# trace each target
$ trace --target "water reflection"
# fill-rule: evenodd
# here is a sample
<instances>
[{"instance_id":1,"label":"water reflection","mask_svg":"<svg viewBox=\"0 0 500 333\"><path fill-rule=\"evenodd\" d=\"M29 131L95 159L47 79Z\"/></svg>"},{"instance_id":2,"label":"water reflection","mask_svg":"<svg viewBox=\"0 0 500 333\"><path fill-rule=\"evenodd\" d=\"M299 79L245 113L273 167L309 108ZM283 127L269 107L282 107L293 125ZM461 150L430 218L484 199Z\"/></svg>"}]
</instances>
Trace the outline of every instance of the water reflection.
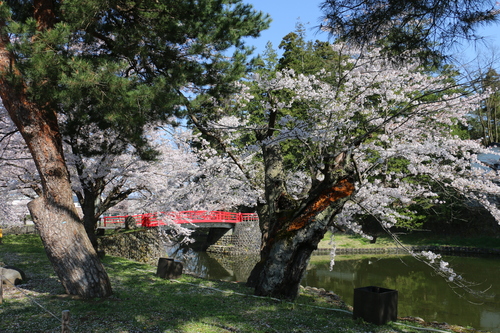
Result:
<instances>
[{"instance_id":1,"label":"water reflection","mask_svg":"<svg viewBox=\"0 0 500 333\"><path fill-rule=\"evenodd\" d=\"M258 255L227 255L199 252L189 248L177 248L167 251L169 256L184 262L184 272L208 279L216 279L228 281L232 281L245 282L254 266L258 260Z\"/></svg>"},{"instance_id":2,"label":"water reflection","mask_svg":"<svg viewBox=\"0 0 500 333\"><path fill-rule=\"evenodd\" d=\"M352 304L354 288L373 285L399 290L398 316L417 316L429 321L446 322L500 333L500 258L452 257L444 258L466 279L477 284L471 288L478 294L472 294L448 284L444 279L438 276L427 266L408 256L337 256L336 263L330 272L329 266L329 256L313 256L301 284L321 288L334 292L342 297L346 303ZM185 270L201 277L231 281L245 281L258 258L257 256L227 256L210 254L184 249L179 249L171 254L184 262ZM486 293L479 293L486 289Z\"/></svg>"},{"instance_id":3,"label":"water reflection","mask_svg":"<svg viewBox=\"0 0 500 333\"><path fill-rule=\"evenodd\" d=\"M459 271L466 280L477 283L471 288L478 293L472 294L448 284L444 279L436 275L430 268L410 257L365 257L339 256L332 271L329 270L329 257L316 257L311 263L302 284L320 287L333 291L343 297L346 303L352 304L354 288L372 285L399 290L398 316L416 316L421 317L428 321L438 321L500 332L500 261L496 258L473 258L451 257L446 258L458 273Z\"/></svg>"}]
</instances>

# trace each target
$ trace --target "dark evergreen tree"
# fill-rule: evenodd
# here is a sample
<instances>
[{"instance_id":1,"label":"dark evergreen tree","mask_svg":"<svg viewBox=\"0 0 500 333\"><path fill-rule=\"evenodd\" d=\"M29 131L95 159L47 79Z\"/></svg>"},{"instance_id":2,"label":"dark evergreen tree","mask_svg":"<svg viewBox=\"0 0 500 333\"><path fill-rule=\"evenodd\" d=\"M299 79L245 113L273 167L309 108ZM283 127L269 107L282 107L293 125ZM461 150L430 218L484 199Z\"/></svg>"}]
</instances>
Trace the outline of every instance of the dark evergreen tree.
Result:
<instances>
[{"instance_id":1,"label":"dark evergreen tree","mask_svg":"<svg viewBox=\"0 0 500 333\"><path fill-rule=\"evenodd\" d=\"M67 293L89 297L103 297L111 294L111 287L107 275L99 261L85 230L92 232L93 225L83 225L76 212L73 202L70 182L62 148L62 135L74 136L74 149L87 157L103 153L118 153L128 145L133 145L143 158L155 158L155 152L149 148L143 130L145 125L165 120L185 109L189 96L206 95L219 97L231 91L231 83L245 73L249 50L242 42L243 37L255 37L268 26L269 18L238 0L97 1L79 1L30 0L0 2L0 95L10 116L23 136L36 164L41 180L43 195L30 203L29 208L45 246L49 258ZM101 147L88 146L85 138L98 132L105 134Z\"/></svg>"},{"instance_id":2,"label":"dark evergreen tree","mask_svg":"<svg viewBox=\"0 0 500 333\"><path fill-rule=\"evenodd\" d=\"M499 13L498 3L494 0L452 0L448 1L434 0L424 0L420 1L410 0L325 0L321 6L324 13L325 24L321 27L330 33L347 41L361 45L371 44L383 38L388 40L384 49L392 55L397 56L412 54L418 52L422 60L438 59L444 51L462 40L478 40L477 29L481 26L498 21Z\"/></svg>"},{"instance_id":3,"label":"dark evergreen tree","mask_svg":"<svg viewBox=\"0 0 500 333\"><path fill-rule=\"evenodd\" d=\"M338 63L340 59L338 53L333 51L331 43L317 40L313 41L306 39L306 32L305 27L302 23L297 23L295 31L288 34L284 37L279 46L283 53L279 60L277 70L288 69L292 69L296 72L306 75L315 75L322 71L330 72L334 77L339 71Z\"/></svg>"}]
</instances>

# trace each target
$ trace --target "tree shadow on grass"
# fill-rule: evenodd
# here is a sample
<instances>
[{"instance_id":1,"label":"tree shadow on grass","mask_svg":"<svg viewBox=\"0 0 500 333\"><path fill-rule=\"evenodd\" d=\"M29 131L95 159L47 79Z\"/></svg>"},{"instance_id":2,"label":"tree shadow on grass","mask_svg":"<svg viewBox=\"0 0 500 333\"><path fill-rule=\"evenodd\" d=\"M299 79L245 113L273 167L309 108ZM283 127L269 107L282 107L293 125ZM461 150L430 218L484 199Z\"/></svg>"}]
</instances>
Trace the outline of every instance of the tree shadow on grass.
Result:
<instances>
[{"instance_id":1,"label":"tree shadow on grass","mask_svg":"<svg viewBox=\"0 0 500 333\"><path fill-rule=\"evenodd\" d=\"M253 290L237 283L199 279L185 275L177 280L165 280L156 276L156 267L150 266L116 258L107 258L105 263L114 287L115 295L109 299L82 301L74 309L80 313L73 318L78 328L91 323L94 331L99 332L98 326L107 326L107 332L131 331L138 332L331 332L338 331L341 327L350 328L358 332L381 332L383 328L378 328L372 325L353 321L350 314L279 301L268 298L257 298L252 295ZM310 295L300 299L313 305L329 307L329 304L315 304L315 297ZM391 328L394 333L404 331Z\"/></svg>"}]
</instances>

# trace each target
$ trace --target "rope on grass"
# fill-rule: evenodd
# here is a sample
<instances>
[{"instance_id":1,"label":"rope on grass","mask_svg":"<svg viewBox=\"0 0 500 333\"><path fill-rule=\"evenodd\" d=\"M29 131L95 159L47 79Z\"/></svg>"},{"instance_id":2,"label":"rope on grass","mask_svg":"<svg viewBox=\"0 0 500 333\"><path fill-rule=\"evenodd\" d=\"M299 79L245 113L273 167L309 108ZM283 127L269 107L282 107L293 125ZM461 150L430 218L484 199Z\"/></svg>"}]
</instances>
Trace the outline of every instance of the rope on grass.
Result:
<instances>
[{"instance_id":1,"label":"rope on grass","mask_svg":"<svg viewBox=\"0 0 500 333\"><path fill-rule=\"evenodd\" d=\"M9 280L8 279L4 279L4 281L6 281L12 286L19 291L31 301L37 305L43 310L49 314L62 324L64 324L64 321L49 310L39 303L22 289L18 287ZM72 333L73 331L69 326L66 326Z\"/></svg>"},{"instance_id":2,"label":"rope on grass","mask_svg":"<svg viewBox=\"0 0 500 333\"><path fill-rule=\"evenodd\" d=\"M426 328L418 327L402 323L394 322L393 323L397 325L409 327L418 330L423 330L435 332L446 333L450 333L450 331L438 330L440 329Z\"/></svg>"},{"instance_id":3,"label":"rope on grass","mask_svg":"<svg viewBox=\"0 0 500 333\"><path fill-rule=\"evenodd\" d=\"M293 305L297 305L306 306L314 308L327 310L347 313L352 314L350 311L342 309L338 309L322 307L313 305L296 303L284 301L280 299L271 297L264 296L260 296L248 294L240 293L239 292L223 290L212 287L205 286L197 284L186 282L181 282L177 280L169 280L171 281L183 284L182 283L202 288L209 289L217 291L224 293L233 294L243 296L248 296L261 299L272 300L274 301L287 303Z\"/></svg>"},{"instance_id":4,"label":"rope on grass","mask_svg":"<svg viewBox=\"0 0 500 333\"><path fill-rule=\"evenodd\" d=\"M182 284L190 285L201 288L209 289L220 292L225 293L238 295L243 296L250 296L256 298L271 300L277 301L279 302L283 302L294 305L305 306L318 309L333 311L346 313L348 314L352 314L352 312L347 310L341 309L328 308L324 307L306 304L294 303L281 300L277 298L260 296L241 293L233 291L222 290L217 288L205 286L197 284L175 280L170 280L170 281ZM442 333L450 333L450 331L438 330L439 329L430 328L418 327L402 323L392 322L397 325L404 326L418 330L428 331Z\"/></svg>"}]
</instances>

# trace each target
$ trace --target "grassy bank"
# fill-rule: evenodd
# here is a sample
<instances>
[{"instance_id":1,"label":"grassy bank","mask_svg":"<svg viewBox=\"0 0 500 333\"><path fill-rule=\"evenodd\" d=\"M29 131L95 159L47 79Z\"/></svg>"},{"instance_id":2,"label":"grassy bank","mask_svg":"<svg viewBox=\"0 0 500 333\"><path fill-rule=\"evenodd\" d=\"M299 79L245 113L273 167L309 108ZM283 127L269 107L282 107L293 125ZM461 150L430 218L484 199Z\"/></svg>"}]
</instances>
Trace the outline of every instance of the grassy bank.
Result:
<instances>
[{"instance_id":1,"label":"grassy bank","mask_svg":"<svg viewBox=\"0 0 500 333\"><path fill-rule=\"evenodd\" d=\"M422 232L415 231L410 233L400 234L398 236L402 243L409 246L451 246L500 249L500 238L488 237L462 237L442 235L430 232L420 231ZM370 240L364 238L358 235L340 234L335 234L334 238L335 244L338 248L374 248L395 247L396 245L393 239L386 235L382 235L377 238L375 243L371 243ZM318 248L331 248L330 240L331 238L331 233L328 233L320 243Z\"/></svg>"},{"instance_id":2,"label":"grassy bank","mask_svg":"<svg viewBox=\"0 0 500 333\"><path fill-rule=\"evenodd\" d=\"M72 332L272 332L418 332L422 331L401 324L417 325L401 321L383 326L377 326L353 319L351 314L345 312L342 302L332 295L302 290L300 297L293 303L252 296L252 290L241 284L200 279L185 275L177 281L164 280L155 276L155 267L115 257L105 257L104 263L113 285L114 296L104 299L83 300L65 295L49 264L38 237L33 235L4 236L4 244L0 246L0 262L22 268L29 278L28 282L16 288L4 288L4 299L0 307L1 311L0 332L6 333L23 332L61 332L61 325L59 319L63 310L70 310ZM468 332L474 331L455 327L455 331Z\"/></svg>"}]
</instances>

